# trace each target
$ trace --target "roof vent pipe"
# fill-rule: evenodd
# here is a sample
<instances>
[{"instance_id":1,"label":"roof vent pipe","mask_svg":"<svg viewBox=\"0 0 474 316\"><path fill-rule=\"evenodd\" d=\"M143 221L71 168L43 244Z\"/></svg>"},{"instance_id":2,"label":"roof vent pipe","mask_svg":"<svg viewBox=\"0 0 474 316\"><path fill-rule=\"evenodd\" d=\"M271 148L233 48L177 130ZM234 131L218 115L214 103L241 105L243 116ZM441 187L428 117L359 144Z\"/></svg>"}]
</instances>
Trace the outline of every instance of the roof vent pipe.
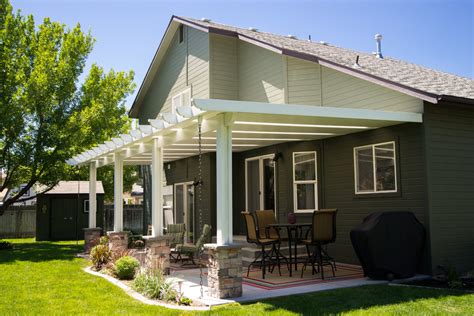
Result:
<instances>
[{"instance_id":1,"label":"roof vent pipe","mask_svg":"<svg viewBox=\"0 0 474 316\"><path fill-rule=\"evenodd\" d=\"M383 58L381 49L381 45L382 35L380 34L375 34L375 36L374 38L376 42L376 51L375 56L382 59Z\"/></svg>"}]
</instances>

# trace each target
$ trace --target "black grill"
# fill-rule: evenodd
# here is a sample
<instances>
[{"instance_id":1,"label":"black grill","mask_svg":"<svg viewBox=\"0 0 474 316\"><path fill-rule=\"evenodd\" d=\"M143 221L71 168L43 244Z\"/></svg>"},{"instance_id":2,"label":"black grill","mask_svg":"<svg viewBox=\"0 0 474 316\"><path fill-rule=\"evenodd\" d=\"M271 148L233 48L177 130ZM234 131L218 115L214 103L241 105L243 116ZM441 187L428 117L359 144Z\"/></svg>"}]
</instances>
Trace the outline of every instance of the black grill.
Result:
<instances>
[{"instance_id":1,"label":"black grill","mask_svg":"<svg viewBox=\"0 0 474 316\"><path fill-rule=\"evenodd\" d=\"M362 223L353 229L350 233L352 243L366 276L375 279L405 278L413 276L416 272L421 258L425 239L425 230L422 224L418 220L412 212L378 212L367 216Z\"/></svg>"}]
</instances>

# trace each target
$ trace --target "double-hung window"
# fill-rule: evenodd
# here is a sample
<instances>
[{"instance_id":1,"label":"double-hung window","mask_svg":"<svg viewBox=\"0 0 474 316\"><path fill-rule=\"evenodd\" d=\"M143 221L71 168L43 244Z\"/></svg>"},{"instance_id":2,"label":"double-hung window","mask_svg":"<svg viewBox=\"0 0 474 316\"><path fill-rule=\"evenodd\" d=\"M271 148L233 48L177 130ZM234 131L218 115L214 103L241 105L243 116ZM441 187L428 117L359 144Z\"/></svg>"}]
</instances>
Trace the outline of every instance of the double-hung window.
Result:
<instances>
[{"instance_id":1,"label":"double-hung window","mask_svg":"<svg viewBox=\"0 0 474 316\"><path fill-rule=\"evenodd\" d=\"M396 152L395 141L388 142L363 146L354 148L354 161L355 183L355 193L358 194L381 193L388 193L397 192L397 180L396 157Z\"/></svg>"},{"instance_id":2,"label":"double-hung window","mask_svg":"<svg viewBox=\"0 0 474 316\"><path fill-rule=\"evenodd\" d=\"M171 112L176 115L176 109L177 107L186 106L190 106L191 104L191 89L189 86L188 88L172 97L172 101Z\"/></svg>"},{"instance_id":3,"label":"double-hung window","mask_svg":"<svg viewBox=\"0 0 474 316\"><path fill-rule=\"evenodd\" d=\"M311 212L318 209L318 199L317 176L317 157L316 152L313 151L309 152L293 152L293 181L294 203L294 212Z\"/></svg>"}]
</instances>

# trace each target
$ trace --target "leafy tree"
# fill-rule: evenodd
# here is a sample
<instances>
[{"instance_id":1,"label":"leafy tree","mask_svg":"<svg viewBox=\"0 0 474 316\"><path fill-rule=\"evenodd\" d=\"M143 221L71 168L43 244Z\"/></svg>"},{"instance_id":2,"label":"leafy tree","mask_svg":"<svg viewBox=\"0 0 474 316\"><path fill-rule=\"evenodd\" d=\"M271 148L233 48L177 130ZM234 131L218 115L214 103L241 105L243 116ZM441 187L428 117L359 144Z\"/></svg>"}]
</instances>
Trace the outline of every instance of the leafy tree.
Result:
<instances>
[{"instance_id":1,"label":"leafy tree","mask_svg":"<svg viewBox=\"0 0 474 316\"><path fill-rule=\"evenodd\" d=\"M60 180L86 178L84 170L78 173L78 169L67 165L65 161L75 155L121 133L128 131L130 124L124 105L125 99L134 89L133 72L116 72L112 70L107 73L95 63L80 85L79 78L83 72L87 58L93 47L94 40L90 33L84 33L79 24L70 30L65 25L46 18L41 25L36 26L32 16L23 16L20 11L13 13L13 9L8 0L0 0L0 168L6 176L0 180L0 191L24 184L19 191L4 201L0 208L0 216L10 204L35 197L22 197L26 192L37 183L44 184L46 189L38 194L48 191ZM110 180L105 180L106 190L110 192ZM107 174L106 170L99 174Z\"/></svg>"}]
</instances>

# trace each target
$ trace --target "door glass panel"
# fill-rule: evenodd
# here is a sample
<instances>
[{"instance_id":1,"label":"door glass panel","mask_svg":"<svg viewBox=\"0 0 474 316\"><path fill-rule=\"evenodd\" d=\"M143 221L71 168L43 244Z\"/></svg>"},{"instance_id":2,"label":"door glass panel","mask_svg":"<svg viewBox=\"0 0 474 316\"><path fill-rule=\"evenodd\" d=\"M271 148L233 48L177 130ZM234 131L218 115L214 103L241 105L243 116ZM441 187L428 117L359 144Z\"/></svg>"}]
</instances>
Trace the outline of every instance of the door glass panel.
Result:
<instances>
[{"instance_id":1,"label":"door glass panel","mask_svg":"<svg viewBox=\"0 0 474 316\"><path fill-rule=\"evenodd\" d=\"M186 184L186 194L187 192L186 201L186 229L188 236L188 242L194 242L194 223L195 219L194 216L194 187L192 184L188 184L187 186Z\"/></svg>"},{"instance_id":2,"label":"door glass panel","mask_svg":"<svg viewBox=\"0 0 474 316\"><path fill-rule=\"evenodd\" d=\"M268 210L275 210L275 195L274 197L275 189L275 163L272 158L264 158L263 161L263 186L264 190L263 195L263 209Z\"/></svg>"},{"instance_id":3,"label":"door glass panel","mask_svg":"<svg viewBox=\"0 0 474 316\"><path fill-rule=\"evenodd\" d=\"M176 223L184 223L184 185L180 184L182 185L176 185L175 188L175 215ZM188 227L185 228L188 229Z\"/></svg>"},{"instance_id":4,"label":"door glass panel","mask_svg":"<svg viewBox=\"0 0 474 316\"><path fill-rule=\"evenodd\" d=\"M254 212L260 209L260 191L259 168L259 159L255 160L246 161L247 165L247 212Z\"/></svg>"}]
</instances>

